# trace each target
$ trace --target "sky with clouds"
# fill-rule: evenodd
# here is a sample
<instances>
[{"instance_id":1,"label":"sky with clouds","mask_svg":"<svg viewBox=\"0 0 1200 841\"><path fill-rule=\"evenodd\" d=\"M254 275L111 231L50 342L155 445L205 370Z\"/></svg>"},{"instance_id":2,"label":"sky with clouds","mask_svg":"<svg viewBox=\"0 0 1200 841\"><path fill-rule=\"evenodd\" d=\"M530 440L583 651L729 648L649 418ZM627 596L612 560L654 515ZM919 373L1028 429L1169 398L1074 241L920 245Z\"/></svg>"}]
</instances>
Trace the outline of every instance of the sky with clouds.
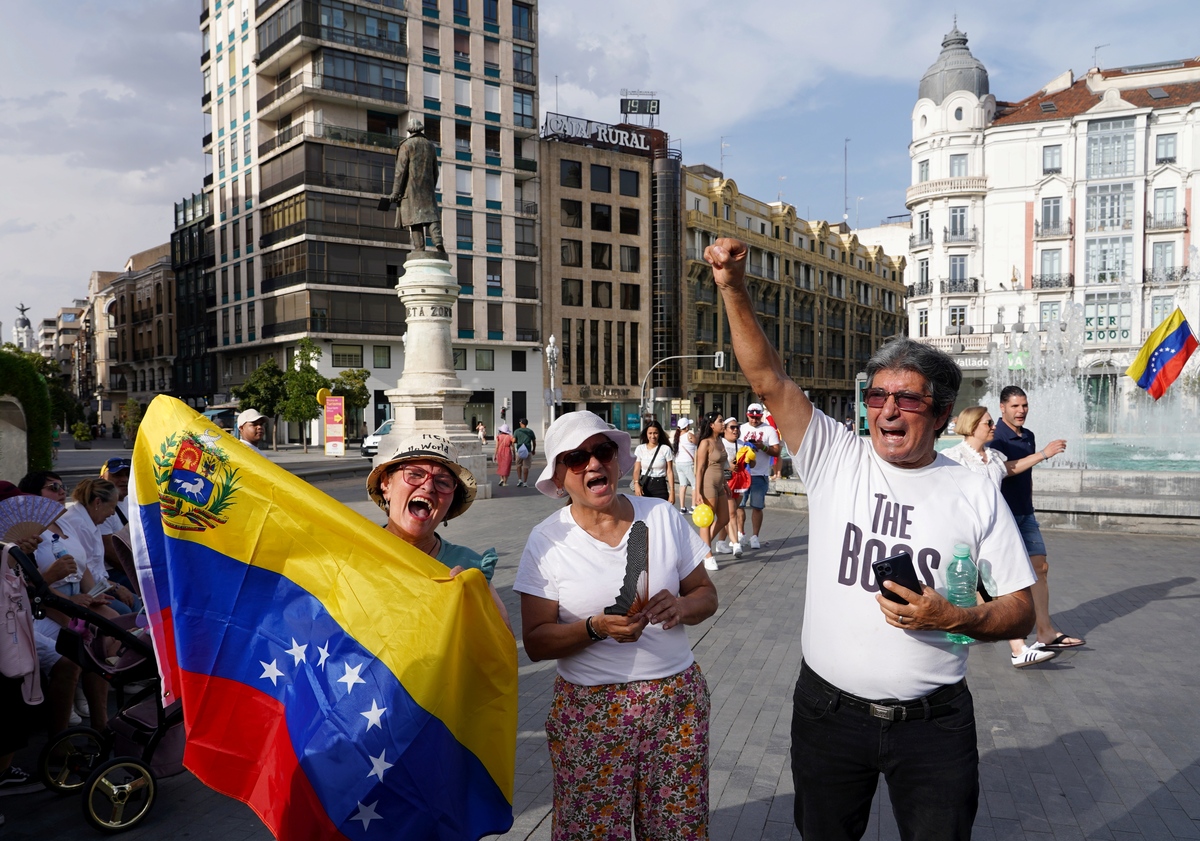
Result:
<instances>
[{"instance_id":1,"label":"sky with clouds","mask_svg":"<svg viewBox=\"0 0 1200 841\"><path fill-rule=\"evenodd\" d=\"M866 227L905 210L903 202L909 175L910 116L920 76L935 59L955 14L973 53L989 70L991 92L1000 100L1018 100L1033 93L1064 70L1087 71L1098 45L1100 66L1113 67L1200 55L1200 5L1193 0L1155 0L1146 4L1097 0L1081 5L1021 0L992 4L923 0L850 0L840 3L775 0L539 0L541 110L618 123L620 89L655 90L662 104L661 123L688 163L718 166L724 137L726 172L745 194L769 201L781 194L805 218L839 219L847 203L850 224ZM128 256L170 240L174 202L199 189L203 173L198 0L43 0L0 4L0 110L0 322L8 342L18 302L29 304L34 323L84 295L91 270L120 270Z\"/></svg>"}]
</instances>

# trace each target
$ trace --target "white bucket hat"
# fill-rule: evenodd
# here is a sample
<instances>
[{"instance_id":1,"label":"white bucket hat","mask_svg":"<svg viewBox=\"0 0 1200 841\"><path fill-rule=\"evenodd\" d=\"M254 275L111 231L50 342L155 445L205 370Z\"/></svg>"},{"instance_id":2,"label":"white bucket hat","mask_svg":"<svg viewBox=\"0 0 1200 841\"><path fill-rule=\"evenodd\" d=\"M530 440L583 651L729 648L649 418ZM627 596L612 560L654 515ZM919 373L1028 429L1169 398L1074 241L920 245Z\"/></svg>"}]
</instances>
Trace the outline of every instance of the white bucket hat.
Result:
<instances>
[{"instance_id":1,"label":"white bucket hat","mask_svg":"<svg viewBox=\"0 0 1200 841\"><path fill-rule=\"evenodd\" d=\"M547 464L535 484L536 488L547 497L558 498L561 494L553 481L558 455L578 448L589 438L597 434L604 434L619 447L617 455L618 478L631 470L635 460L630 449L630 436L625 432L613 428L596 414L585 411L576 411L562 415L547 429L544 442Z\"/></svg>"},{"instance_id":2,"label":"white bucket hat","mask_svg":"<svg viewBox=\"0 0 1200 841\"><path fill-rule=\"evenodd\" d=\"M458 448L444 437L426 433L419 433L403 439L392 456L373 468L366 481L369 497L386 513L388 505L382 494L381 487L382 478L390 469L403 462L422 460L435 462L444 466L456 477L460 488L444 519L448 521L464 513L476 499L477 485L474 475L466 468L458 463Z\"/></svg>"}]
</instances>

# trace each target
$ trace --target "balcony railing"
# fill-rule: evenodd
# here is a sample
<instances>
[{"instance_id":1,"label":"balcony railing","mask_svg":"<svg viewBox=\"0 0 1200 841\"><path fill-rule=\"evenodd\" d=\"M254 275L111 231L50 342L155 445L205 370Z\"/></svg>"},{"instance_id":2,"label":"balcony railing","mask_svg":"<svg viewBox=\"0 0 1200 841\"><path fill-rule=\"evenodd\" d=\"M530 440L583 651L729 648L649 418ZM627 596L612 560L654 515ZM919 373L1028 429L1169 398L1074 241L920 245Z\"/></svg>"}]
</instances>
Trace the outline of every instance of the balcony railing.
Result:
<instances>
[{"instance_id":1,"label":"balcony railing","mask_svg":"<svg viewBox=\"0 0 1200 841\"><path fill-rule=\"evenodd\" d=\"M514 158L514 165L515 169L536 173L538 168L536 160L518 156Z\"/></svg>"},{"instance_id":2,"label":"balcony railing","mask_svg":"<svg viewBox=\"0 0 1200 841\"><path fill-rule=\"evenodd\" d=\"M316 185L337 189L356 191L373 194L377 196L387 192L391 173L382 173L379 179L358 177L336 173L308 170L288 177L279 182L265 186L260 191L260 200L266 201L301 184Z\"/></svg>"},{"instance_id":3,"label":"balcony railing","mask_svg":"<svg viewBox=\"0 0 1200 841\"><path fill-rule=\"evenodd\" d=\"M399 336L405 332L406 326L404 321L385 321L329 318L323 317L304 318L264 325L262 333L264 339L299 333L327 333L361 335Z\"/></svg>"},{"instance_id":4,"label":"balcony railing","mask_svg":"<svg viewBox=\"0 0 1200 841\"><path fill-rule=\"evenodd\" d=\"M403 57L407 55L407 43L381 38L349 30L326 26L311 22L301 22L282 34L273 41L259 49L259 61L265 61L285 46L299 37L307 37L328 42L386 53L395 56Z\"/></svg>"},{"instance_id":5,"label":"balcony railing","mask_svg":"<svg viewBox=\"0 0 1200 841\"><path fill-rule=\"evenodd\" d=\"M513 73L514 79L514 83L522 85L533 86L536 84L536 76L532 71L520 69L514 69Z\"/></svg>"},{"instance_id":6,"label":"balcony railing","mask_svg":"<svg viewBox=\"0 0 1200 841\"><path fill-rule=\"evenodd\" d=\"M909 240L910 249L916 249L930 246L932 243L932 232L924 232L926 233L910 235Z\"/></svg>"},{"instance_id":7,"label":"balcony railing","mask_svg":"<svg viewBox=\"0 0 1200 841\"><path fill-rule=\"evenodd\" d=\"M273 137L259 145L259 155L262 156L300 136L388 149L397 149L403 138L397 135L368 131L362 129L308 121L285 126Z\"/></svg>"},{"instance_id":8,"label":"balcony railing","mask_svg":"<svg viewBox=\"0 0 1200 841\"><path fill-rule=\"evenodd\" d=\"M535 40L533 29L529 27L513 25L513 37L516 39L531 42Z\"/></svg>"},{"instance_id":9,"label":"balcony railing","mask_svg":"<svg viewBox=\"0 0 1200 841\"><path fill-rule=\"evenodd\" d=\"M977 278L959 278L961 279L940 280L940 290L942 294L953 294L978 293L979 282Z\"/></svg>"},{"instance_id":10,"label":"balcony railing","mask_svg":"<svg viewBox=\"0 0 1200 841\"><path fill-rule=\"evenodd\" d=\"M518 213L528 216L536 216L538 212L538 204L535 202L518 202L516 209Z\"/></svg>"},{"instance_id":11,"label":"balcony railing","mask_svg":"<svg viewBox=\"0 0 1200 841\"><path fill-rule=\"evenodd\" d=\"M291 238L307 235L340 237L354 239L385 242L395 244L406 244L408 239L408 231L401 229L344 223L327 222L312 220L304 220L263 235L260 239L260 247L265 248Z\"/></svg>"},{"instance_id":12,"label":"balcony railing","mask_svg":"<svg viewBox=\"0 0 1200 841\"><path fill-rule=\"evenodd\" d=\"M923 281L919 281L908 287L908 297L919 297L932 295L932 283L929 279Z\"/></svg>"},{"instance_id":13,"label":"balcony railing","mask_svg":"<svg viewBox=\"0 0 1200 841\"><path fill-rule=\"evenodd\" d=\"M1074 278L1072 273L1057 273L1055 274L1036 274L1031 276L1031 284L1033 289L1047 289L1070 288L1074 287Z\"/></svg>"},{"instance_id":14,"label":"balcony railing","mask_svg":"<svg viewBox=\"0 0 1200 841\"><path fill-rule=\"evenodd\" d=\"M1188 215L1186 209L1180 213L1164 214L1159 214L1147 213L1146 220L1146 229L1154 231L1171 230L1175 229L1182 230L1186 230L1188 225Z\"/></svg>"},{"instance_id":15,"label":"balcony railing","mask_svg":"<svg viewBox=\"0 0 1200 841\"><path fill-rule=\"evenodd\" d=\"M306 283L313 284L384 289L392 289L396 287L397 279L394 275L353 273L313 270L302 270L275 277L263 278L261 285L261 294Z\"/></svg>"},{"instance_id":16,"label":"balcony railing","mask_svg":"<svg viewBox=\"0 0 1200 841\"><path fill-rule=\"evenodd\" d=\"M1087 232L1122 231L1131 231L1134 226L1134 221L1132 215L1125 215L1118 218L1109 218L1091 219L1087 221L1085 227Z\"/></svg>"},{"instance_id":17,"label":"balcony railing","mask_svg":"<svg viewBox=\"0 0 1200 841\"><path fill-rule=\"evenodd\" d=\"M407 93L404 89L366 83L315 73L305 72L290 77L258 100L257 107L260 112L301 87L308 87L401 104L407 103Z\"/></svg>"},{"instance_id":18,"label":"balcony railing","mask_svg":"<svg viewBox=\"0 0 1200 841\"><path fill-rule=\"evenodd\" d=\"M1165 284L1180 283L1186 279L1188 272L1188 266L1181 267L1157 268L1148 268L1144 270L1144 279L1146 283L1157 284Z\"/></svg>"},{"instance_id":19,"label":"balcony railing","mask_svg":"<svg viewBox=\"0 0 1200 841\"><path fill-rule=\"evenodd\" d=\"M715 304L717 295L715 287L706 283L698 283L696 286L696 293L695 297L697 303L702 303Z\"/></svg>"},{"instance_id":20,"label":"balcony railing","mask_svg":"<svg viewBox=\"0 0 1200 841\"><path fill-rule=\"evenodd\" d=\"M524 328L518 327L515 332L516 334L516 341L536 342L540 341L540 331L535 328Z\"/></svg>"},{"instance_id":21,"label":"balcony railing","mask_svg":"<svg viewBox=\"0 0 1200 841\"><path fill-rule=\"evenodd\" d=\"M715 340L715 331L711 328L698 328L696 331L696 342L713 343Z\"/></svg>"},{"instance_id":22,"label":"balcony railing","mask_svg":"<svg viewBox=\"0 0 1200 841\"><path fill-rule=\"evenodd\" d=\"M537 244L526 242L515 242L515 253L519 256L537 256L539 252Z\"/></svg>"},{"instance_id":23,"label":"balcony railing","mask_svg":"<svg viewBox=\"0 0 1200 841\"><path fill-rule=\"evenodd\" d=\"M906 205L911 206L919 201L940 196L969 195L985 194L987 190L987 178L980 176L963 176L926 181L909 187L906 194Z\"/></svg>"},{"instance_id":24,"label":"balcony railing","mask_svg":"<svg viewBox=\"0 0 1200 841\"><path fill-rule=\"evenodd\" d=\"M1035 220L1035 238L1065 238L1073 235L1073 220L1068 219L1064 222L1060 222L1052 224L1045 224Z\"/></svg>"},{"instance_id":25,"label":"balcony railing","mask_svg":"<svg viewBox=\"0 0 1200 841\"><path fill-rule=\"evenodd\" d=\"M953 244L974 243L978 241L978 233L977 228L973 227L969 229L955 230L944 227L944 243L949 244Z\"/></svg>"}]
</instances>

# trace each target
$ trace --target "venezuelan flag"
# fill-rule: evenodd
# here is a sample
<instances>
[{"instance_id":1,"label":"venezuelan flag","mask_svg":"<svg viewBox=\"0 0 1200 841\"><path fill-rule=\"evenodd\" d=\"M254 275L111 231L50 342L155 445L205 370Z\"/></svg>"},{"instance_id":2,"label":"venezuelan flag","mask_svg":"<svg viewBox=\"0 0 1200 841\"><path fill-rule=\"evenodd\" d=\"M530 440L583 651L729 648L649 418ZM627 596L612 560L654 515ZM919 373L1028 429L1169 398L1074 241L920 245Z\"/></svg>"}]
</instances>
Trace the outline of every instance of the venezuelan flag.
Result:
<instances>
[{"instance_id":1,"label":"venezuelan flag","mask_svg":"<svg viewBox=\"0 0 1200 841\"><path fill-rule=\"evenodd\" d=\"M1160 398L1179 375L1192 353L1196 350L1198 342L1181 310L1177 309L1153 331L1133 362L1125 373L1156 400Z\"/></svg>"},{"instance_id":2,"label":"venezuelan flag","mask_svg":"<svg viewBox=\"0 0 1200 841\"><path fill-rule=\"evenodd\" d=\"M176 399L155 398L140 426L134 452L130 499L135 553L168 703L181 697L187 735L185 765L208 786L250 804L278 839L477 839L512 827L517 691L516 646L491 599L484 576L474 569L448 580L446 567L298 479L219 429Z\"/></svg>"}]
</instances>

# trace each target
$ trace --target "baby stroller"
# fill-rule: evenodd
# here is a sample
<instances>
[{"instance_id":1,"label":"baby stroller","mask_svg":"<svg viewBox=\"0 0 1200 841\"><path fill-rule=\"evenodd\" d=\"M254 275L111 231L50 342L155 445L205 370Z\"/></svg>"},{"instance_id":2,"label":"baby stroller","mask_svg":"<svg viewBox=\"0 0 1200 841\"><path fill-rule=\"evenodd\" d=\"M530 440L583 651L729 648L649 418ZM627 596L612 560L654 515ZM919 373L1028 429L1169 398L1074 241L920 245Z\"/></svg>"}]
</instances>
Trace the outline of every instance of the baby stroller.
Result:
<instances>
[{"instance_id":1,"label":"baby stroller","mask_svg":"<svg viewBox=\"0 0 1200 841\"><path fill-rule=\"evenodd\" d=\"M49 607L77 621L60 631L55 649L87 672L99 674L116 690L119 710L103 733L86 726L71 727L49 739L38 760L37 771L46 787L58 793L82 792L84 816L93 827L105 833L123 832L143 822L155 802L158 778L183 772L184 734L182 708L178 701L164 708L161 702L161 684L151 640L137 625L138 615L121 616L111 620L62 596L46 584L32 559L15 548L12 553L22 568L35 617L42 618ZM108 654L105 644L112 639L121 644L116 655Z\"/></svg>"}]
</instances>

